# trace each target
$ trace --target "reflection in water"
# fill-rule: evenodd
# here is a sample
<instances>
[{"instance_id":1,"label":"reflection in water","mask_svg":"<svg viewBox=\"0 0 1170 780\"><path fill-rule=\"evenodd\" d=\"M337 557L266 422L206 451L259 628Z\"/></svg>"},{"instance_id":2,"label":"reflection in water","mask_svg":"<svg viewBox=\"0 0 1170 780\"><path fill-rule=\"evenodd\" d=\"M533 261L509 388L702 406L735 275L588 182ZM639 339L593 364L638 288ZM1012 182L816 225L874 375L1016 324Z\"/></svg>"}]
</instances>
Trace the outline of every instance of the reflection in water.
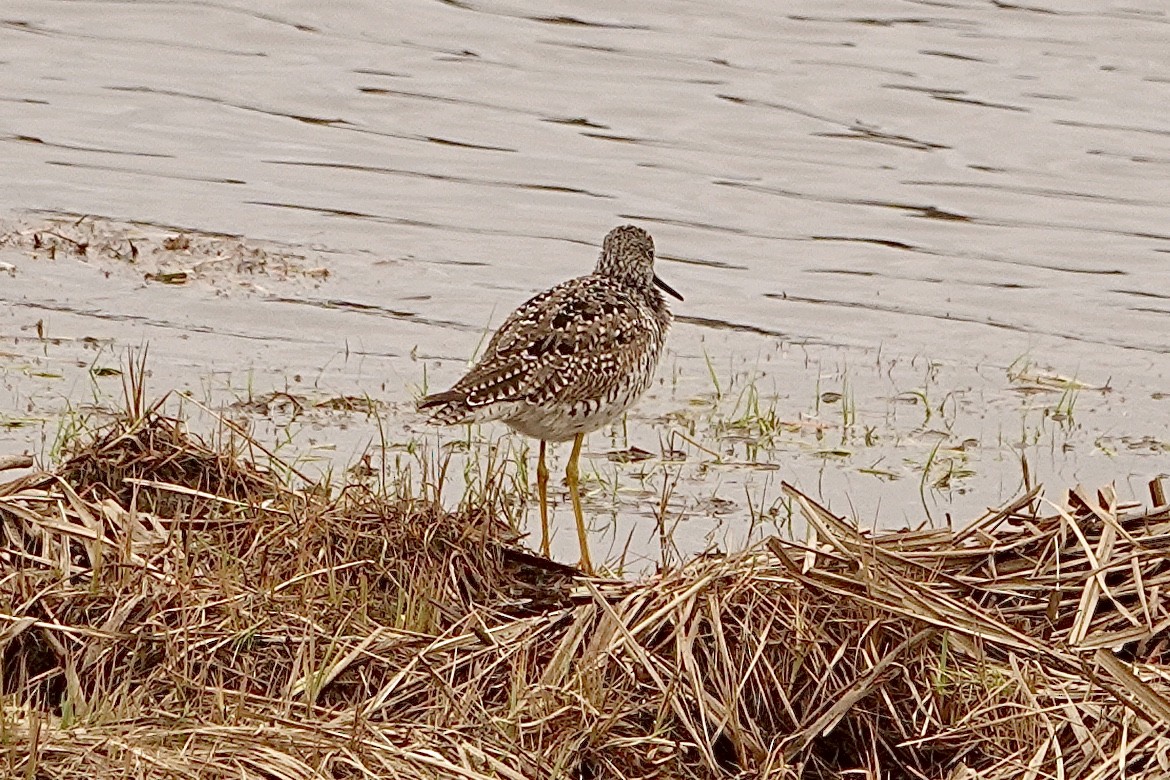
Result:
<instances>
[{"instance_id":1,"label":"reflection in water","mask_svg":"<svg viewBox=\"0 0 1170 780\"><path fill-rule=\"evenodd\" d=\"M598 232L620 220L650 227L679 287L691 291L679 314L670 362L627 426L590 440L593 508L616 546L653 557L643 520L667 505L682 546L731 545L752 523L779 522L778 479L788 479L869 523L971 516L1019 488L1021 453L1054 486L1128 479L1133 494L1168 461L1159 433L1170 423L1170 360L1167 167L1170 28L1153 0L1112 12L872 2L861 18L820 2L785 17L771 4L742 0L719 8L603 2L582 13L553 5L536 17L501 3L410 1L389 14L383 6L301 6L275 15L253 0L227 5L61 4L22 0L0 22L0 162L10 183L0 196L8 230L70 224L81 215L140 245L177 233L230 237L328 269L328 277L213 266L178 253L161 269L123 251L45 254L13 239L0 244L0 287L6 447L40 447L38 420L89 394L90 368L126 347L150 343L156 389L182 388L211 401L270 391L374 397L385 403L382 433L370 419L317 419L304 427L310 450L329 440L342 463L383 434L405 441L421 435L407 409L420 390L452 380L501 316L532 293L591 266ZM662 456L628 464L604 458L635 446Z\"/></svg>"}]
</instances>

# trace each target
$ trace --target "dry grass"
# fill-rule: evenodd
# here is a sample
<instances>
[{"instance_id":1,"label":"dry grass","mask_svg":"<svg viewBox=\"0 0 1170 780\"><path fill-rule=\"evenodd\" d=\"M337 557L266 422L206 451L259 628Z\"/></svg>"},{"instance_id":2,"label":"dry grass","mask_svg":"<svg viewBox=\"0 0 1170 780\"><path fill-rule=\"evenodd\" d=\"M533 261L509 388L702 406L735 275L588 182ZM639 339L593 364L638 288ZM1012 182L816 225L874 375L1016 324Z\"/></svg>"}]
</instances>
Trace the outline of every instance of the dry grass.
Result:
<instances>
[{"instance_id":1,"label":"dry grass","mask_svg":"<svg viewBox=\"0 0 1170 780\"><path fill-rule=\"evenodd\" d=\"M129 413L82 445L54 469L0 485L0 774L26 778L607 778L1164 778L1170 770L1170 598L1170 507L1120 508L1110 490L1047 503L1035 492L961 530L864 534L789 487L812 529L805 543L780 540L727 557L705 557L641 582L587 580L523 551L489 503L452 514L416 495L378 493L360 484L298 489L255 465L250 442L231 435L214 448L185 432L184 423L142 403L138 386Z\"/></svg>"}]
</instances>

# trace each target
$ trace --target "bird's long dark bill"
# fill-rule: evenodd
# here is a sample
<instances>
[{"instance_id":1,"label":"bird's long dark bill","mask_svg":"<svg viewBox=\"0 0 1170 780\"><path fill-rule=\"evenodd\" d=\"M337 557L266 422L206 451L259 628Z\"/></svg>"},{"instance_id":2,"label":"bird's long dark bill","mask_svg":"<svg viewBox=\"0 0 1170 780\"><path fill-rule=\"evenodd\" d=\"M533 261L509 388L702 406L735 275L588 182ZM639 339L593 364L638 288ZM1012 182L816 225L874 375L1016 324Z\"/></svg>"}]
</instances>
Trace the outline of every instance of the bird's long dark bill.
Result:
<instances>
[{"instance_id":1,"label":"bird's long dark bill","mask_svg":"<svg viewBox=\"0 0 1170 780\"><path fill-rule=\"evenodd\" d=\"M655 275L653 279L654 284L672 296L680 301L684 300L683 296L656 275Z\"/></svg>"}]
</instances>

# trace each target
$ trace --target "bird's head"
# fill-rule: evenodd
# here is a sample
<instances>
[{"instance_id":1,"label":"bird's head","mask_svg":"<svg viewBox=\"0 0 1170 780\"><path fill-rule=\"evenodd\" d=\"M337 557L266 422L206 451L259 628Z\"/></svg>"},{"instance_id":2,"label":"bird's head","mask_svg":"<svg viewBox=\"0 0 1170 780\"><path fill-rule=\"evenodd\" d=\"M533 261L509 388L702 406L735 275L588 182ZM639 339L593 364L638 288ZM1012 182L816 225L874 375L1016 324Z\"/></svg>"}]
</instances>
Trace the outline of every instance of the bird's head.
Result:
<instances>
[{"instance_id":1,"label":"bird's head","mask_svg":"<svg viewBox=\"0 0 1170 780\"><path fill-rule=\"evenodd\" d=\"M653 285L657 286L681 301L682 296L656 276L654 269L655 248L653 240L647 231L633 225L622 225L611 230L605 237L597 266L596 273L645 291Z\"/></svg>"}]
</instances>

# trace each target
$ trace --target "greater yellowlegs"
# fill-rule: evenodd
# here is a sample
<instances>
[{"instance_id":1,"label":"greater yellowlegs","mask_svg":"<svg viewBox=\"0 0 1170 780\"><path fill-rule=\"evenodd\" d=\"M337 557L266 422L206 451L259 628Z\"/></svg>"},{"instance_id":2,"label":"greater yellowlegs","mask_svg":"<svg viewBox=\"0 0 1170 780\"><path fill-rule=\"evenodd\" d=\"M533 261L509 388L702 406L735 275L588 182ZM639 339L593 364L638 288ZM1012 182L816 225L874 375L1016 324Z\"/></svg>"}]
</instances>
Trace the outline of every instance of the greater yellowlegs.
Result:
<instances>
[{"instance_id":1,"label":"greater yellowlegs","mask_svg":"<svg viewBox=\"0 0 1170 780\"><path fill-rule=\"evenodd\" d=\"M578 463L584 436L612 422L634 403L651 384L672 317L659 288L681 301L682 296L656 276L654 269L654 245L650 234L634 225L616 227L607 234L594 272L572 279L531 298L510 315L492 337L481 359L449 390L424 397L418 409L429 410L431 422L445 424L501 420L520 433L540 440L537 479L541 514L541 553L549 556L546 443L573 440L566 476L577 526L582 569L592 572L578 483Z\"/></svg>"}]
</instances>

